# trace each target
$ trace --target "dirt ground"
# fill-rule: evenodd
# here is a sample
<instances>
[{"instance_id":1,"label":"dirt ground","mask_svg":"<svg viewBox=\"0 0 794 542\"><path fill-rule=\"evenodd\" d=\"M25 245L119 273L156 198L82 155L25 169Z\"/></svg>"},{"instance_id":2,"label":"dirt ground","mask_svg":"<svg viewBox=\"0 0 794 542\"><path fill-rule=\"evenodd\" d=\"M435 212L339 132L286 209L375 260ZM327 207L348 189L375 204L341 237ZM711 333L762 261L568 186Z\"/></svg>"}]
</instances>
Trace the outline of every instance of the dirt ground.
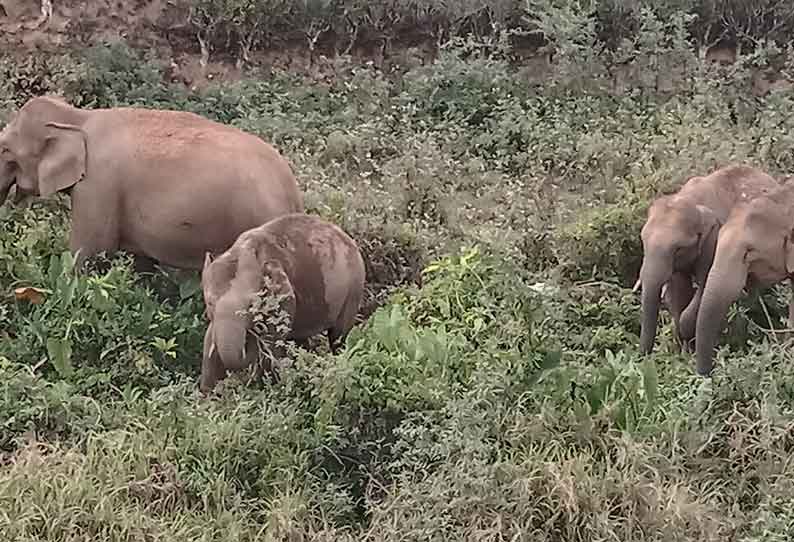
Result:
<instances>
[{"instance_id":1,"label":"dirt ground","mask_svg":"<svg viewBox=\"0 0 794 542\"><path fill-rule=\"evenodd\" d=\"M121 38L134 47L152 50L165 65L165 74L173 82L180 82L191 88L200 88L211 82L234 80L241 76L241 68L236 65L234 58L213 55L205 65L202 61L199 43L189 22L189 0L0 0L0 52L15 55L27 55L35 51L57 52ZM275 68L311 75L316 80L323 80L335 72L331 52L309 54L305 41L298 40L279 45L277 49L252 52L248 67L267 70ZM400 71L434 61L438 53L435 43L412 40L393 44L387 57L379 44L365 44L350 51L354 64L370 60L386 71ZM535 46L515 50L517 68L529 85L540 83L554 70L549 54L539 54ZM638 86L647 86L649 82L641 80L642 62L624 66L615 66L610 77L613 91L620 94ZM750 91L758 97L771 91L791 88L793 84L778 74L753 73ZM682 82L677 81L674 67L657 76L651 85L664 94L671 92ZM715 50L708 51L705 58L720 63L733 63L736 58L735 51ZM52 11L46 18L42 15L48 5Z\"/></svg>"},{"instance_id":2,"label":"dirt ground","mask_svg":"<svg viewBox=\"0 0 794 542\"><path fill-rule=\"evenodd\" d=\"M34 51L55 52L87 46L99 42L123 39L132 46L154 50L159 58L171 67L166 71L172 79L193 86L200 86L212 80L232 80L240 76L240 68L236 66L234 60L217 55L202 67L199 43L188 21L189 5L185 0L51 0L51 14L44 18L42 0L0 0L0 50L4 53L27 55ZM318 55L310 59L307 48L300 43L280 47L279 51L259 51L254 54L251 63L253 67L281 68L297 71L322 71L323 63L329 63L328 59ZM398 49L394 60L403 64L429 61L436 55L431 47L421 46ZM352 57L377 57L377 50L353 50Z\"/></svg>"},{"instance_id":3,"label":"dirt ground","mask_svg":"<svg viewBox=\"0 0 794 542\"><path fill-rule=\"evenodd\" d=\"M188 24L187 17L188 12L185 0L51 0L51 14L44 18L42 0L0 0L0 48L5 53L25 55L35 51L54 52L83 47L99 42L123 39L133 46L154 49L158 57L166 61L170 61L174 78L188 82L197 77L191 71L198 67L198 45ZM201 72L212 75L213 70L223 76L223 64L216 66L210 65Z\"/></svg>"},{"instance_id":4,"label":"dirt ground","mask_svg":"<svg viewBox=\"0 0 794 542\"><path fill-rule=\"evenodd\" d=\"M206 65L202 65L199 43L188 20L189 4L188 0L43 0L0 0L0 52L26 56L34 51L58 52L122 38L132 46L153 50L168 67L166 73L171 79L193 87L200 87L211 81L237 79L241 73L233 58L214 55ZM318 52L310 56L306 43L299 40L273 50L253 52L249 67L285 69L310 74L322 80L324 72L332 72L332 60ZM369 60L388 71L405 69L434 61L438 54L435 43L394 43L386 59L379 44L364 44L349 51L355 62ZM520 62L534 77L549 66L545 58L535 57L532 52L522 51ZM42 16L48 3L52 12L46 17Z\"/></svg>"}]
</instances>

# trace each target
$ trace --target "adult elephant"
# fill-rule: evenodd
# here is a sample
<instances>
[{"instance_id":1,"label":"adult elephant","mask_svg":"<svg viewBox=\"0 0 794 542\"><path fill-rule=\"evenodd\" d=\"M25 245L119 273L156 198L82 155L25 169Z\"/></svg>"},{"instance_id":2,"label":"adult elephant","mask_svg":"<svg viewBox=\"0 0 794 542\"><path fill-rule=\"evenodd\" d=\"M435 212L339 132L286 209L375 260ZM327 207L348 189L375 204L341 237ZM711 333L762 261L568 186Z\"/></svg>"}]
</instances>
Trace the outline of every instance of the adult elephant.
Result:
<instances>
[{"instance_id":1,"label":"adult elephant","mask_svg":"<svg viewBox=\"0 0 794 542\"><path fill-rule=\"evenodd\" d=\"M776 180L759 169L747 165L735 164L720 168L705 176L696 176L689 179L676 194L661 196L654 201L649 208L646 222L641 231L644 255L637 286L642 285L641 303L642 308L640 348L643 355L651 352L656 335L660 302L664 285L666 303L674 319L675 336L684 351L689 351L689 344L695 333L695 325L704 285L712 263L719 230L732 208L738 203L751 200L780 186Z\"/></svg>"},{"instance_id":2,"label":"adult elephant","mask_svg":"<svg viewBox=\"0 0 794 542\"><path fill-rule=\"evenodd\" d=\"M794 196L794 183L787 183L771 194L756 199L736 208L722 228L717 245L713 265L708 276L696 325L696 370L700 376L708 376L712 373L714 350L729 307L739 296L743 288L761 288L770 286L788 278L794 291ZM789 303L789 329L794 325L794 292Z\"/></svg>"},{"instance_id":3,"label":"adult elephant","mask_svg":"<svg viewBox=\"0 0 794 542\"><path fill-rule=\"evenodd\" d=\"M201 270L206 253L220 254L233 244L239 234L279 216L304 210L303 198L288 162L271 146L256 136L189 112L136 108L80 109L58 97L44 96L27 100L0 135L0 195L4 201L13 183L19 192L44 197L60 192L70 192L72 213L70 247L80 265L93 254L121 250L177 268Z\"/></svg>"}]
</instances>

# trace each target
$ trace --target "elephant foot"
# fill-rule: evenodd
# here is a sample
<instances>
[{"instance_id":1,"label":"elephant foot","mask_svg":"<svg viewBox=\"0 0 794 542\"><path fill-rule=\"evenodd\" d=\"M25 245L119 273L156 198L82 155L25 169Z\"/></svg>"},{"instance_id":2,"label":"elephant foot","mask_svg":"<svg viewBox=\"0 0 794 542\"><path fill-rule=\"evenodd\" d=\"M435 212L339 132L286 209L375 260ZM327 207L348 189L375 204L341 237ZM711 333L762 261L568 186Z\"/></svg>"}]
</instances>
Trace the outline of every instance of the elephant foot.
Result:
<instances>
[{"instance_id":1,"label":"elephant foot","mask_svg":"<svg viewBox=\"0 0 794 542\"><path fill-rule=\"evenodd\" d=\"M696 369L696 374L701 377L709 379L712 378L712 372L711 370L707 371L698 369Z\"/></svg>"}]
</instances>

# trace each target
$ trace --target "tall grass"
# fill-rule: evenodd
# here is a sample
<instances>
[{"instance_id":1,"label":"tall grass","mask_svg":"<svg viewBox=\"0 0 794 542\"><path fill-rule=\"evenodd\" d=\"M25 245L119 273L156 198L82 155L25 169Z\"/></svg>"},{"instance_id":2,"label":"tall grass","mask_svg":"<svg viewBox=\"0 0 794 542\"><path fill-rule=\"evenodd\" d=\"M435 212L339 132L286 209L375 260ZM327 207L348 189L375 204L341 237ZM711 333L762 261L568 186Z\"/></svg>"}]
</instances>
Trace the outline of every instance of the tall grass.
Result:
<instances>
[{"instance_id":1,"label":"tall grass","mask_svg":"<svg viewBox=\"0 0 794 542\"><path fill-rule=\"evenodd\" d=\"M344 226L360 243L367 259L368 293L361 320L338 355L295 349L279 383L226 379L212 398L200 398L196 388L204 322L197 274L164 272L153 278L137 277L128 258L118 254L106 271L74 276L66 245L70 215L61 197L0 209L0 535L7 540L544 540L553 541L788 540L794 528L791 443L794 424L794 362L789 346L763 330L784 325L789 293L782 287L743 300L732 310L713 380L694 377L692 358L675 353L667 314L651 357L638 355L639 302L631 290L641 257L639 232L649 198L693 175L736 160L753 163L780 177L791 170L792 94L788 90L755 97L749 89L753 69L774 64L768 43L725 69L698 59L687 10L632 8L620 47L604 39L605 2L592 14L566 1L546 5L541 22L563 56L543 85L533 85L510 61L512 49L504 34L457 41L442 49L436 63L395 75L339 58L332 77L320 82L289 73L257 74L195 93L164 82L161 63L118 43L69 54L0 61L0 101L9 112L33 95L54 91L85 107L140 105L191 110L259 134L276 145L293 163L310 210ZM622 91L610 83L619 50L639 74L634 90ZM659 87L653 62L670 56L682 59L673 90ZM33 285L44 293L40 305L14 297L14 288ZM507 17L500 4L490 3L488 17Z\"/></svg>"}]
</instances>

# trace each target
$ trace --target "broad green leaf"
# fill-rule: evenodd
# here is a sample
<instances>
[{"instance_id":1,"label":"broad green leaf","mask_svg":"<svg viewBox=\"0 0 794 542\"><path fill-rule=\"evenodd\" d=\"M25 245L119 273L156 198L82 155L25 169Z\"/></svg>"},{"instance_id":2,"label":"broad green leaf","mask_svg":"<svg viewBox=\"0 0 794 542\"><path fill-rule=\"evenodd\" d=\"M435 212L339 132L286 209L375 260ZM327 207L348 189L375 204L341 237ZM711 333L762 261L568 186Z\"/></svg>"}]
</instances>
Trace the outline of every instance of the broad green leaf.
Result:
<instances>
[{"instance_id":1,"label":"broad green leaf","mask_svg":"<svg viewBox=\"0 0 794 542\"><path fill-rule=\"evenodd\" d=\"M655 403L658 391L658 374L656 364L651 358L647 358L641 365L641 369L643 377L643 385L648 403L651 404Z\"/></svg>"},{"instance_id":2,"label":"broad green leaf","mask_svg":"<svg viewBox=\"0 0 794 542\"><path fill-rule=\"evenodd\" d=\"M47 349L50 360L56 370L62 378L69 378L73 373L73 368L71 360L71 342L67 339L59 339L52 337L47 339Z\"/></svg>"}]
</instances>

